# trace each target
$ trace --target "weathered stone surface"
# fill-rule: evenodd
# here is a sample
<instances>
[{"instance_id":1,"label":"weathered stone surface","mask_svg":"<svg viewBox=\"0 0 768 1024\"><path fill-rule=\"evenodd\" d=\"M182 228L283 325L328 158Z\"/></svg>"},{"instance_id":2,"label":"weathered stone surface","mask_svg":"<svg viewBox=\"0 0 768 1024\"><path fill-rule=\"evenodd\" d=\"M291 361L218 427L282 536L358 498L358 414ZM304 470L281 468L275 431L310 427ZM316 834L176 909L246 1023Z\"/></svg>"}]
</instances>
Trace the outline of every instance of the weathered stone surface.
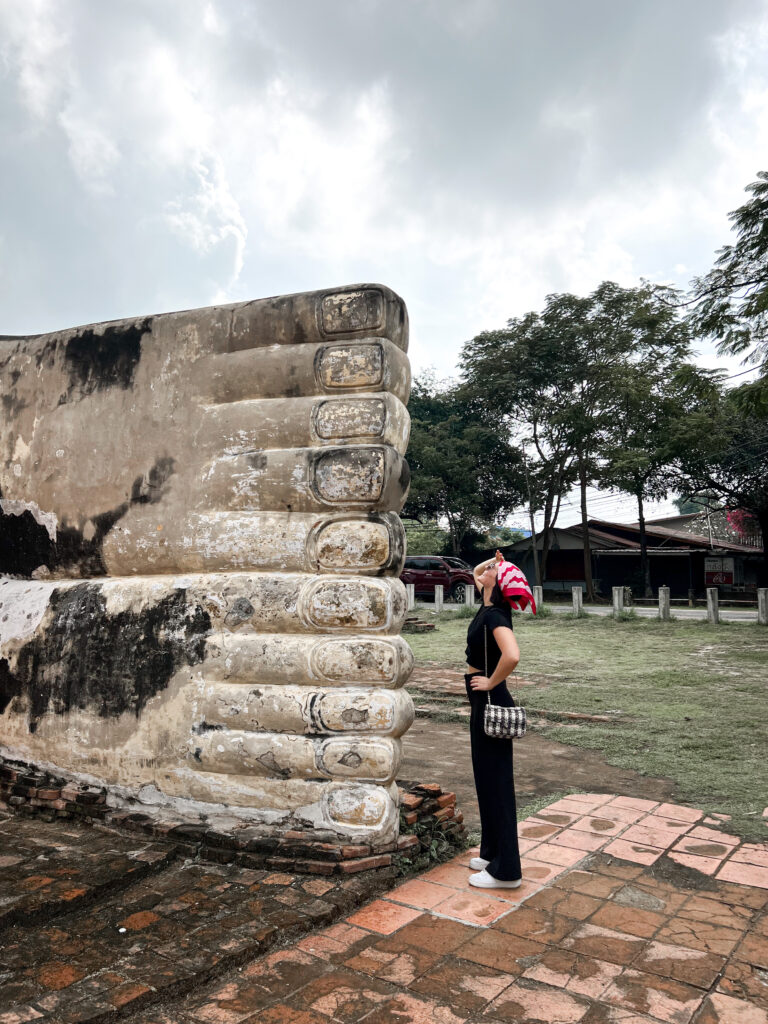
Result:
<instances>
[{"instance_id":1,"label":"weathered stone surface","mask_svg":"<svg viewBox=\"0 0 768 1024\"><path fill-rule=\"evenodd\" d=\"M188 570L184 561L156 566L146 557L170 530L168 543L208 553L195 512L216 520L238 511L307 512L345 508L399 510L407 488L407 470L401 458L407 444L408 420L403 404L408 398L407 317L402 300L381 286L360 286L343 292L359 298L337 307L337 292L319 292L92 326L28 338L0 338L0 386L4 415L0 421L0 572L28 576L34 572L65 577ZM243 569L240 532L217 522L218 569ZM376 315L357 315L362 308L377 310ZM123 561L110 564L113 548ZM346 334L355 344L339 344Z\"/></svg>"},{"instance_id":2,"label":"weathered stone surface","mask_svg":"<svg viewBox=\"0 0 768 1024\"><path fill-rule=\"evenodd\" d=\"M109 785L111 802L130 801L144 787L154 787L163 799L229 806L256 820L340 832L375 846L391 842L397 833L397 793L392 785L413 707L402 686L413 667L409 648L398 635L407 609L404 589L397 579L406 549L398 515L407 491L408 394L407 317L402 300L381 285L363 285L80 328L31 338L0 338L0 385L4 414L0 424L0 733L6 754L54 768L71 779Z\"/></svg>"},{"instance_id":3,"label":"weathered stone surface","mask_svg":"<svg viewBox=\"0 0 768 1024\"><path fill-rule=\"evenodd\" d=\"M363 688L325 689L291 686L259 686L219 683L207 685L199 705L202 719L206 726L225 726L301 734L367 733L400 736L412 725L414 714L412 701L408 692L384 690L372 691Z\"/></svg>"}]
</instances>

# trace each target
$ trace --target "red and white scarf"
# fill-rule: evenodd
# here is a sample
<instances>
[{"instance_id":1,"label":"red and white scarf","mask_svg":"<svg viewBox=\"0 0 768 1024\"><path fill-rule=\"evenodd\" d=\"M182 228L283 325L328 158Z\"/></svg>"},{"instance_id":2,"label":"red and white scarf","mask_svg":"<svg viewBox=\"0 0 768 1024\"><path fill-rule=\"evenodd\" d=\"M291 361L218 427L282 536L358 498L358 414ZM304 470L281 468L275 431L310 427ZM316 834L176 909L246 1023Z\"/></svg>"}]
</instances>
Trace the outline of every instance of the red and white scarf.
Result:
<instances>
[{"instance_id":1,"label":"red and white scarf","mask_svg":"<svg viewBox=\"0 0 768 1024\"><path fill-rule=\"evenodd\" d=\"M518 567L511 562L503 561L497 564L497 581L502 594L514 610L525 611L530 603L532 614L536 614L536 606L533 594L526 577Z\"/></svg>"}]
</instances>

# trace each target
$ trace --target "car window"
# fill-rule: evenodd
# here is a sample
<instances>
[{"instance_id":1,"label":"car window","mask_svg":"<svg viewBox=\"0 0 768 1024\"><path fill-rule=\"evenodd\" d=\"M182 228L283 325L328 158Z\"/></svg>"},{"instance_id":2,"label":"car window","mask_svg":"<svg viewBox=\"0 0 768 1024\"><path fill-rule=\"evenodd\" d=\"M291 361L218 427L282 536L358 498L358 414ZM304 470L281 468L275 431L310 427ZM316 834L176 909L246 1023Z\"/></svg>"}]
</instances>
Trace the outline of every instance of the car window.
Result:
<instances>
[{"instance_id":1,"label":"car window","mask_svg":"<svg viewBox=\"0 0 768 1024\"><path fill-rule=\"evenodd\" d=\"M444 570L445 567L442 560L437 558L426 559L426 565L425 567L431 570Z\"/></svg>"},{"instance_id":2,"label":"car window","mask_svg":"<svg viewBox=\"0 0 768 1024\"><path fill-rule=\"evenodd\" d=\"M420 569L424 568L425 559L416 557L407 557L405 563L406 568Z\"/></svg>"}]
</instances>

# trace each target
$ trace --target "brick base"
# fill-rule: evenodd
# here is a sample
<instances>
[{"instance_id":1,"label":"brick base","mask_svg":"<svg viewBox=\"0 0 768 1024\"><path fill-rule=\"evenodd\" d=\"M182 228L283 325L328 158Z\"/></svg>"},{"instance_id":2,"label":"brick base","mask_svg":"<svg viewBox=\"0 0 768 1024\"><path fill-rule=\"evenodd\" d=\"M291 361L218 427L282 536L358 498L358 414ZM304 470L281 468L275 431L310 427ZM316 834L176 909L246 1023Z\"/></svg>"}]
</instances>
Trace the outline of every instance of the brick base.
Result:
<instances>
[{"instance_id":1,"label":"brick base","mask_svg":"<svg viewBox=\"0 0 768 1024\"><path fill-rule=\"evenodd\" d=\"M0 758L0 808L17 814L40 817L47 821L75 819L171 841L183 851L200 859L224 864L234 863L251 868L263 868L295 874L345 875L387 867L398 867L401 861L413 862L417 857L427 855L434 836L438 831L447 844L447 857L463 845L465 831L462 814L455 809L455 794L443 792L438 784L399 783L401 804L399 840L378 846L344 844L331 832L287 830L282 833L274 827L227 820L227 827L213 827L198 817L172 820L143 808L139 811L108 806L106 790L66 780L22 762Z\"/></svg>"}]
</instances>

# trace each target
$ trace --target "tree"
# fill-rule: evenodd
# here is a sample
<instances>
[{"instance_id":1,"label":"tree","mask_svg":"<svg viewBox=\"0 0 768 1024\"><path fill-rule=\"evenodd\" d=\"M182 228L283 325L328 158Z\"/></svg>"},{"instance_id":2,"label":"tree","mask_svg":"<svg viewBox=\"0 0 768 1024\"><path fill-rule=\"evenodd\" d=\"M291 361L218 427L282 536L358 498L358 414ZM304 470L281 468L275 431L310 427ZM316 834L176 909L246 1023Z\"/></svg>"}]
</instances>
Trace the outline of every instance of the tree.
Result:
<instances>
[{"instance_id":1,"label":"tree","mask_svg":"<svg viewBox=\"0 0 768 1024\"><path fill-rule=\"evenodd\" d=\"M652 359L627 365L617 377L617 413L606 450L602 476L603 482L633 495L637 501L640 542L641 574L644 598L653 598L645 525L644 501L664 499L675 481L670 464L670 436L681 409L686 407L692 385L698 383L698 372L695 367L677 364L677 356L674 352L667 360L659 353Z\"/></svg>"},{"instance_id":2,"label":"tree","mask_svg":"<svg viewBox=\"0 0 768 1024\"><path fill-rule=\"evenodd\" d=\"M525 535L522 530L506 526L493 526L487 531L486 539L489 547L498 549L515 544L519 541L524 539Z\"/></svg>"},{"instance_id":3,"label":"tree","mask_svg":"<svg viewBox=\"0 0 768 1024\"><path fill-rule=\"evenodd\" d=\"M448 531L440 527L436 521L425 520L421 522L403 517L402 521L406 536L407 548L408 553L414 555L441 555L449 553L451 545Z\"/></svg>"},{"instance_id":4,"label":"tree","mask_svg":"<svg viewBox=\"0 0 768 1024\"><path fill-rule=\"evenodd\" d=\"M484 534L489 527L502 521L523 499L523 479L521 455L500 432L488 426L461 399L454 384L438 384L433 375L427 374L414 382L409 403L411 430L408 459L411 470L411 487L403 516L418 520L447 520L452 554L459 555L465 535L472 529Z\"/></svg>"},{"instance_id":5,"label":"tree","mask_svg":"<svg viewBox=\"0 0 768 1024\"><path fill-rule=\"evenodd\" d=\"M690 318L692 329L699 336L719 339L719 353L745 354L745 362L761 365L761 377L743 389L742 399L765 409L768 404L768 172L762 171L746 190L753 198L728 215L737 236L735 243L723 246L718 252L714 267L708 274L693 281L693 304Z\"/></svg>"},{"instance_id":6,"label":"tree","mask_svg":"<svg viewBox=\"0 0 768 1024\"><path fill-rule=\"evenodd\" d=\"M701 514L709 510L716 510L721 507L719 498L713 494L709 493L703 493L684 497L680 496L673 499L680 515L695 514Z\"/></svg>"},{"instance_id":7,"label":"tree","mask_svg":"<svg viewBox=\"0 0 768 1024\"><path fill-rule=\"evenodd\" d=\"M600 477L600 455L617 407L617 374L637 359L681 359L688 351L688 333L672 301L675 294L671 289L645 283L637 288L623 288L612 282L604 282L585 299L571 294L548 295L543 311L508 321L506 330L484 332L465 345L461 357L465 392L486 417L500 422L531 456L529 512L542 510L544 515L542 565L543 575L563 494L578 480L580 490L584 549L584 568L588 599L594 599L587 522L587 486Z\"/></svg>"},{"instance_id":8,"label":"tree","mask_svg":"<svg viewBox=\"0 0 768 1024\"><path fill-rule=\"evenodd\" d=\"M738 511L753 516L762 534L763 550L762 587L768 584L768 418L756 411L752 398L743 387L724 391L718 380L711 375L707 381L702 373L700 377L704 384L697 397L676 421L670 444L670 451L677 474L676 489L684 496L691 496L705 492L719 496L726 511Z\"/></svg>"}]
</instances>

